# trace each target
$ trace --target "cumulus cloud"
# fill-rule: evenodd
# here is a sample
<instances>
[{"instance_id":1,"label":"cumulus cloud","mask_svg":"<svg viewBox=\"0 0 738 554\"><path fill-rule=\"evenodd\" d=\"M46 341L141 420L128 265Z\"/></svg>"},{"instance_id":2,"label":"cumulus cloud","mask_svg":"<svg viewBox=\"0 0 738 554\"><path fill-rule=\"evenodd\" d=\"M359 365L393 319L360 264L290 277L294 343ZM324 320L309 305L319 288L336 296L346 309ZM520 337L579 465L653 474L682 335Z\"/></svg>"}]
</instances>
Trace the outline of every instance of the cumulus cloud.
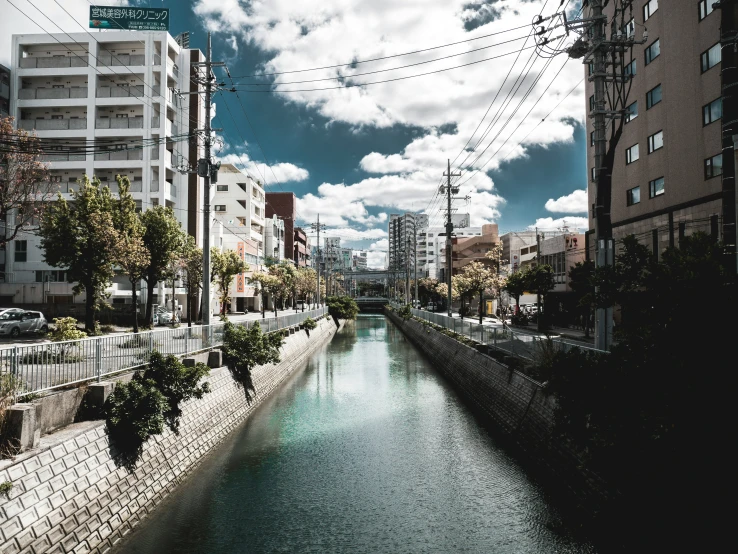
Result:
<instances>
[{"instance_id":1,"label":"cumulus cloud","mask_svg":"<svg viewBox=\"0 0 738 554\"><path fill-rule=\"evenodd\" d=\"M588 213L588 205L587 190L576 190L568 195L555 199L549 199L545 205L546 210L556 213Z\"/></svg>"},{"instance_id":2,"label":"cumulus cloud","mask_svg":"<svg viewBox=\"0 0 738 554\"><path fill-rule=\"evenodd\" d=\"M571 231L578 230L588 230L589 226L588 218L584 217L569 217L554 219L550 217L536 219L535 223L527 227L531 230L537 229L540 230L559 230L564 227L568 227Z\"/></svg>"},{"instance_id":3,"label":"cumulus cloud","mask_svg":"<svg viewBox=\"0 0 738 554\"><path fill-rule=\"evenodd\" d=\"M299 212L312 220L318 212L332 224L372 224L366 208L423 211L435 195L447 158L463 171L461 195L471 197L470 211L473 225L494 221L504 203L487 172L499 167L503 161L524 157L528 147L572 141L575 125L584 119L583 86L566 96L582 76L581 64L556 57L543 75L546 60L527 49L514 67L515 55L499 56L522 48L528 32L527 28L439 50L363 63L350 62L390 56L445 42L465 41L527 24L541 11L544 0L498 0L493 4L474 4L464 0L424 0L421 6L379 0L373 3L362 0L273 0L269 2L248 2L244 0L195 0L194 11L209 29L226 37L236 35L268 56L262 72L274 74L315 67L336 66L326 69L264 77L263 81L283 90L315 89L406 77L500 56L492 60L417 78L367 86L324 91L275 93L286 101L313 110L334 122L346 123L359 130L363 127L386 128L397 125L412 126L424 130L398 151L370 152L361 159L359 168L373 176L355 183L322 184L317 194L302 197ZM397 66L423 62L420 66L401 69ZM314 83L296 83L315 79L329 79ZM460 55L441 61L433 61L452 54ZM476 53L469 50L490 46ZM373 75L358 74L387 70ZM554 114L546 115L561 102ZM512 66L509 81L504 80Z\"/></svg>"},{"instance_id":4,"label":"cumulus cloud","mask_svg":"<svg viewBox=\"0 0 738 554\"><path fill-rule=\"evenodd\" d=\"M220 152L216 154L216 158L222 163L232 164L266 185L281 183L306 181L309 177L309 172L305 169L291 163L279 162L269 166L263 163L259 163L250 159L247 144L232 146L224 143L224 147Z\"/></svg>"},{"instance_id":5,"label":"cumulus cloud","mask_svg":"<svg viewBox=\"0 0 738 554\"><path fill-rule=\"evenodd\" d=\"M382 269L386 268L387 262L387 258L386 254L382 252L370 251L367 255L367 264L368 268L375 269Z\"/></svg>"},{"instance_id":6,"label":"cumulus cloud","mask_svg":"<svg viewBox=\"0 0 738 554\"><path fill-rule=\"evenodd\" d=\"M389 246L389 242L388 239L382 239L380 240L375 242L370 245L369 249L373 251L387 251Z\"/></svg>"}]
</instances>

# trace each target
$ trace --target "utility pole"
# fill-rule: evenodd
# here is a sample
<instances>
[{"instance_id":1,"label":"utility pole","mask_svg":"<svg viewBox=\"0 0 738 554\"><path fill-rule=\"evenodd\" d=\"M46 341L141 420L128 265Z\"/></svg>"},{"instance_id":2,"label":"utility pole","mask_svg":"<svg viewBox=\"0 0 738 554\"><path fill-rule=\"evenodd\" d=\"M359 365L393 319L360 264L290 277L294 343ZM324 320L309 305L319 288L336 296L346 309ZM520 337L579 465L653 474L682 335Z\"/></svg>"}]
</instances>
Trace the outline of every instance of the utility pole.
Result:
<instances>
[{"instance_id":1,"label":"utility pole","mask_svg":"<svg viewBox=\"0 0 738 554\"><path fill-rule=\"evenodd\" d=\"M409 268L409 241L407 221L407 211L404 215L404 226L405 258L405 299L405 303L408 304L410 299Z\"/></svg>"},{"instance_id":2,"label":"utility pole","mask_svg":"<svg viewBox=\"0 0 738 554\"><path fill-rule=\"evenodd\" d=\"M414 242L413 258L414 274L414 297L417 302L418 300L418 308L419 306L418 288L417 267L417 218L414 227L414 232L413 236Z\"/></svg>"},{"instance_id":3,"label":"utility pole","mask_svg":"<svg viewBox=\"0 0 738 554\"><path fill-rule=\"evenodd\" d=\"M318 307L321 303L320 286L320 267L321 253L320 236L320 232L321 228L325 228L325 225L320 225L319 214L317 214L317 223L312 223L311 226L312 229L317 231L317 247L316 251L317 255L317 303Z\"/></svg>"},{"instance_id":4,"label":"utility pole","mask_svg":"<svg viewBox=\"0 0 738 554\"><path fill-rule=\"evenodd\" d=\"M446 242L446 253L447 281L448 293L447 291L448 311L448 316L452 318L452 241L451 237L453 232L452 212L451 203L453 194L458 193L459 187L452 187L451 182L451 177L460 177L462 173L452 173L450 166L450 158L448 161L448 171L443 175L447 177L447 183L445 190L447 197ZM442 185L440 193L444 195L444 188Z\"/></svg>"},{"instance_id":5,"label":"utility pole","mask_svg":"<svg viewBox=\"0 0 738 554\"><path fill-rule=\"evenodd\" d=\"M722 61L721 65L722 113L722 159L723 163L722 178L722 212L723 216L722 229L726 269L734 274L738 269L736 254L737 232L736 225L736 210L735 151L734 138L738 133L736 122L738 118L738 102L735 97L734 89L738 83L738 72L736 66L738 59L735 48L738 35L738 30L736 26L736 0L721 0L718 4L721 11L721 43Z\"/></svg>"},{"instance_id":6,"label":"utility pole","mask_svg":"<svg viewBox=\"0 0 738 554\"><path fill-rule=\"evenodd\" d=\"M537 289L537 327L540 332L542 328L541 299L540 288L536 287ZM541 265L541 235L538 231L538 229L536 226L536 239L537 243L536 260L537 270Z\"/></svg>"},{"instance_id":7,"label":"utility pole","mask_svg":"<svg viewBox=\"0 0 738 554\"><path fill-rule=\"evenodd\" d=\"M212 67L226 65L222 62L212 62L211 35L209 32L207 38L206 58L205 62L194 62L193 65L205 67L205 78L204 82L205 94L204 150L204 157L198 160L197 174L204 179L203 255L203 325L210 325L211 321L210 288L211 273L210 258L210 231L211 219L210 193L211 181L216 183L220 163L213 163L211 159L212 130L211 125L211 102L214 77Z\"/></svg>"}]
</instances>

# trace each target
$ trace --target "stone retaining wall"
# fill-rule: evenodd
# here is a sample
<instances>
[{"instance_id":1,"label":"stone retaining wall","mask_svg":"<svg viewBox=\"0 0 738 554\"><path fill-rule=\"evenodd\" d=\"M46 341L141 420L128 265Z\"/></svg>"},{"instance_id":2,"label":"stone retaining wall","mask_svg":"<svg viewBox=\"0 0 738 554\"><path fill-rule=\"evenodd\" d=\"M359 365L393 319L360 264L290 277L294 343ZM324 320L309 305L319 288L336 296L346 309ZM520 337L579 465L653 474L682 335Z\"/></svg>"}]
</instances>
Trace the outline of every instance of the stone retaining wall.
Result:
<instances>
[{"instance_id":1,"label":"stone retaining wall","mask_svg":"<svg viewBox=\"0 0 738 554\"><path fill-rule=\"evenodd\" d=\"M212 449L287 378L304 364L311 355L329 341L338 329L332 319L322 319L309 336L304 329L288 336L282 349L280 364L257 367L253 372L254 398L248 405L243 389L238 388L226 367L213 370L208 378L212 391L200 400L193 400L184 404L179 436L166 431L148 441L133 473L116 465L111 455L104 422L98 421L74 424L41 439L39 448L20 455L13 461L0 462L0 483L7 481L14 483L9 499L0 498L0 553L105 552L118 542L197 466L204 456Z\"/></svg>"},{"instance_id":2,"label":"stone retaining wall","mask_svg":"<svg viewBox=\"0 0 738 554\"><path fill-rule=\"evenodd\" d=\"M550 474L560 479L559 483L584 503L598 504L605 497L607 488L597 475L581 470L579 455L567 444L553 435L555 399L545 391L541 384L523 374L511 369L488 356L415 320L404 320L391 310L385 310L385 314L453 385L474 410L483 414L520 449L524 451L528 460L545 469Z\"/></svg>"}]
</instances>

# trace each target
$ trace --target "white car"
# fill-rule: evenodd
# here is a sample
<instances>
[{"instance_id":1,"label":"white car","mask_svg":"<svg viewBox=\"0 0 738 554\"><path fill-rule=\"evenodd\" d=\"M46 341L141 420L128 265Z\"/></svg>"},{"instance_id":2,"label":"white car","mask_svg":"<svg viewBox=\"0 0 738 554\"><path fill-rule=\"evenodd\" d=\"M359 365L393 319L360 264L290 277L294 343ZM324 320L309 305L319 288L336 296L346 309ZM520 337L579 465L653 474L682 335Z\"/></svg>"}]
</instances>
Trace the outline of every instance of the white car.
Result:
<instances>
[{"instance_id":1,"label":"white car","mask_svg":"<svg viewBox=\"0 0 738 554\"><path fill-rule=\"evenodd\" d=\"M0 336L18 337L22 333L47 333L49 329L47 320L41 312L33 311L27 311L16 308L0 310Z\"/></svg>"}]
</instances>

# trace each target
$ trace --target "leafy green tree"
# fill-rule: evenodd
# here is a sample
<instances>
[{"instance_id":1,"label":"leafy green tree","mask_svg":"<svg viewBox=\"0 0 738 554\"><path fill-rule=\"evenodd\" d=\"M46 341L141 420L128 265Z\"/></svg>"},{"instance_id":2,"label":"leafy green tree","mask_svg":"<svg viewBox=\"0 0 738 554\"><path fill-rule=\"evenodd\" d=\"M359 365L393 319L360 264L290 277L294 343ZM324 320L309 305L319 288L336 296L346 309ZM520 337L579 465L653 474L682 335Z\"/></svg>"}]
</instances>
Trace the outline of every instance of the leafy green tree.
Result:
<instances>
[{"instance_id":1,"label":"leafy green tree","mask_svg":"<svg viewBox=\"0 0 738 554\"><path fill-rule=\"evenodd\" d=\"M138 332L138 311L137 290L139 282L143 279L150 262L149 252L144 243L143 238L145 230L139 215L136 210L136 204L130 192L130 182L128 177L117 176L119 191L119 199L114 204L114 224L120 240L115 249L115 260L117 264L128 277L132 287L133 327L134 334Z\"/></svg>"},{"instance_id":2,"label":"leafy green tree","mask_svg":"<svg viewBox=\"0 0 738 554\"><path fill-rule=\"evenodd\" d=\"M577 306L581 315L586 338L590 336L590 317L594 309L595 291L594 281L595 265L593 261L588 260L584 262L578 262L569 269L569 284L577 300Z\"/></svg>"},{"instance_id":3,"label":"leafy green tree","mask_svg":"<svg viewBox=\"0 0 738 554\"><path fill-rule=\"evenodd\" d=\"M541 303L544 303L546 295L555 287L555 283L553 269L549 264L539 264L534 266L529 266L526 271L525 276L528 286L527 288L541 297ZM539 312L537 318L539 331L544 329L545 326L543 314Z\"/></svg>"},{"instance_id":4,"label":"leafy green tree","mask_svg":"<svg viewBox=\"0 0 738 554\"><path fill-rule=\"evenodd\" d=\"M519 312L519 301L521 296L526 292L528 284L526 277L526 273L524 270L520 270L513 273L508 276L505 285L502 289L515 299L517 310Z\"/></svg>"},{"instance_id":5,"label":"leafy green tree","mask_svg":"<svg viewBox=\"0 0 738 554\"><path fill-rule=\"evenodd\" d=\"M269 274L277 279L279 286L275 287L272 292L284 310L285 304L285 300L292 294L297 276L297 272L294 265L286 261L283 261L278 264L269 267Z\"/></svg>"},{"instance_id":6,"label":"leafy green tree","mask_svg":"<svg viewBox=\"0 0 738 554\"><path fill-rule=\"evenodd\" d=\"M462 274L452 275L452 294L456 293L461 302L459 313L462 320L466 314L467 310L465 303L466 298L474 292L468 279Z\"/></svg>"},{"instance_id":7,"label":"leafy green tree","mask_svg":"<svg viewBox=\"0 0 738 554\"><path fill-rule=\"evenodd\" d=\"M150 255L150 264L144 275L144 280L147 284L148 290L145 315L146 324L151 326L153 313L153 291L159 282L166 280L170 273L171 266L181 250L185 235L171 208L163 206L155 206L142 214L141 220L145 228L143 240Z\"/></svg>"},{"instance_id":8,"label":"leafy green tree","mask_svg":"<svg viewBox=\"0 0 738 554\"><path fill-rule=\"evenodd\" d=\"M226 320L224 329L223 348L223 355L225 364L229 369L237 384L243 387L248 402L252 400L255 389L252 378L252 371L256 366L280 362L279 350L283 343L283 336L280 332L267 334L263 333L257 321L251 327L236 325Z\"/></svg>"},{"instance_id":9,"label":"leafy green tree","mask_svg":"<svg viewBox=\"0 0 738 554\"><path fill-rule=\"evenodd\" d=\"M216 247L211 247L212 279L216 286L221 307L221 316L224 317L227 312L227 307L230 302L230 291L231 283L235 276L241 273L248 271L249 267L240 257L236 251L232 250L226 250L222 252Z\"/></svg>"},{"instance_id":10,"label":"leafy green tree","mask_svg":"<svg viewBox=\"0 0 738 554\"><path fill-rule=\"evenodd\" d=\"M197 309L197 301L199 292L202 288L203 274L203 253L202 249L197 247L194 237L188 234L182 244L179 261L179 268L183 276L183 282L186 292L187 324L191 328L193 318L192 311Z\"/></svg>"},{"instance_id":11,"label":"leafy green tree","mask_svg":"<svg viewBox=\"0 0 738 554\"><path fill-rule=\"evenodd\" d=\"M256 285L262 301L262 317L265 318L266 307L268 302L268 294L274 294L274 291L278 291L282 285L278 279L269 273L259 272L254 272L249 279L249 282ZM275 300L274 304L275 314L277 309Z\"/></svg>"},{"instance_id":12,"label":"leafy green tree","mask_svg":"<svg viewBox=\"0 0 738 554\"><path fill-rule=\"evenodd\" d=\"M39 232L45 261L53 267L65 268L68 281L77 283L74 288L75 294L85 293L85 329L88 334L95 334L95 317L99 303L106 297L105 290L112 281L116 259L116 248L119 240L114 221L114 200L108 187L103 185L96 178L92 183L85 175L77 191L72 192L72 202L67 202L60 193L57 201L50 203L41 221Z\"/></svg>"},{"instance_id":13,"label":"leafy green tree","mask_svg":"<svg viewBox=\"0 0 738 554\"><path fill-rule=\"evenodd\" d=\"M482 324L484 309L483 303L484 299L484 291L494 285L496 281L494 273L486 266L479 262L472 262L464 267L462 274L470 295L477 293L479 294L479 323Z\"/></svg>"},{"instance_id":14,"label":"leafy green tree","mask_svg":"<svg viewBox=\"0 0 738 554\"><path fill-rule=\"evenodd\" d=\"M317 274L314 269L307 267L301 267L297 269L294 284L295 295L303 299L303 312L305 309L305 305L308 301L309 297L316 293L317 285Z\"/></svg>"},{"instance_id":15,"label":"leafy green tree","mask_svg":"<svg viewBox=\"0 0 738 554\"><path fill-rule=\"evenodd\" d=\"M358 305L355 300L347 296L329 296L327 299L327 304L330 315L334 317L334 319L355 320L358 315L359 311Z\"/></svg>"}]
</instances>

